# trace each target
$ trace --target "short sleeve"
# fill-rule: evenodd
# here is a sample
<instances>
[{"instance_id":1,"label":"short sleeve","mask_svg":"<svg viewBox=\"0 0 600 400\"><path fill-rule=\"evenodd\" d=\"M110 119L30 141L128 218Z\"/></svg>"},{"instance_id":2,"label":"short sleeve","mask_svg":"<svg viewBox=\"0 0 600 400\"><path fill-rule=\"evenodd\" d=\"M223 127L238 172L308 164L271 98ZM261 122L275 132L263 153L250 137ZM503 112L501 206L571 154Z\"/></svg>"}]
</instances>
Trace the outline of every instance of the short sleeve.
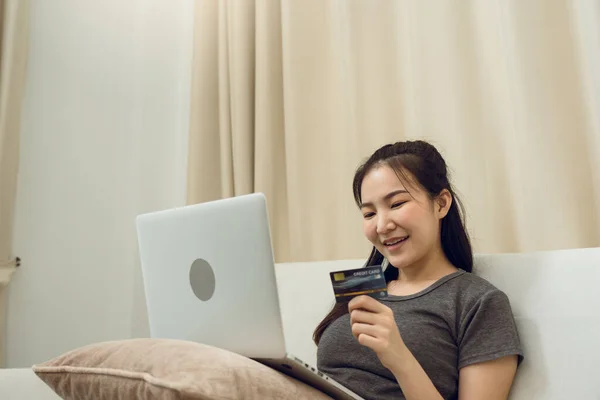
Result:
<instances>
[{"instance_id":1,"label":"short sleeve","mask_svg":"<svg viewBox=\"0 0 600 400\"><path fill-rule=\"evenodd\" d=\"M494 360L509 355L519 355L519 364L523 358L523 353L515 321L508 297L502 291L495 289L483 294L463 315L459 328L459 346L458 369L477 363Z\"/></svg>"}]
</instances>

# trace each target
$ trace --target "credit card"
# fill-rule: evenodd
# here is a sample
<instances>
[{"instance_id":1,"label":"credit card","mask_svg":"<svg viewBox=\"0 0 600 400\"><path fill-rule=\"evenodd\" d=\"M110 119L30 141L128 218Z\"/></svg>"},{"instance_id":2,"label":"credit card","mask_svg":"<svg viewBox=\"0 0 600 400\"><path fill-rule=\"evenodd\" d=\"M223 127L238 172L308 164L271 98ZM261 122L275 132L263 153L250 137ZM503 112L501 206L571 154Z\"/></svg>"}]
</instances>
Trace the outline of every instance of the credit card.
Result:
<instances>
[{"instance_id":1,"label":"credit card","mask_svg":"<svg viewBox=\"0 0 600 400\"><path fill-rule=\"evenodd\" d=\"M387 286L381 265L373 266L349 270L344 270L331 272L330 276L336 301L338 303L350 301L354 297L362 295L367 295L377 299L388 297Z\"/></svg>"}]
</instances>

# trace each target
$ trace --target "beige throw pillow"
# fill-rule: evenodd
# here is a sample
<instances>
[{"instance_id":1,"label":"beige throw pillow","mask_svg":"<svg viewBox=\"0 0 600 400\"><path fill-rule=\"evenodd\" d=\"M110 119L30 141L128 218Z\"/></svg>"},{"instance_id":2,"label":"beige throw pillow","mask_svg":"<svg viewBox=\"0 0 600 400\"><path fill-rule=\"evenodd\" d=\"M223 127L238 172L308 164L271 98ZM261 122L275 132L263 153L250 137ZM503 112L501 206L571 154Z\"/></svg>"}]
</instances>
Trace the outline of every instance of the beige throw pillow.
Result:
<instances>
[{"instance_id":1,"label":"beige throw pillow","mask_svg":"<svg viewBox=\"0 0 600 400\"><path fill-rule=\"evenodd\" d=\"M250 359L222 349L187 341L160 339L133 339L127 340L98 343L73 350L41 364L32 366L33 371L60 396L66 400L105 400L155 399L174 400L217 399L221 400L238 399L291 399L331 400L329 396L301 382Z\"/></svg>"}]
</instances>

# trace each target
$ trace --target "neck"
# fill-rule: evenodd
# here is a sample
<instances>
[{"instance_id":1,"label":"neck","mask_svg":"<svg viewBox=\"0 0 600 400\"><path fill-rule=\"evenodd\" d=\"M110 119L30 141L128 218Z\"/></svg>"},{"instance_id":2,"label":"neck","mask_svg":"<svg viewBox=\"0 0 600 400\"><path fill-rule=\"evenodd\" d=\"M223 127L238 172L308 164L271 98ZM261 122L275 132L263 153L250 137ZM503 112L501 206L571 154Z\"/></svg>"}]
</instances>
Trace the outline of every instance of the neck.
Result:
<instances>
[{"instance_id":1,"label":"neck","mask_svg":"<svg viewBox=\"0 0 600 400\"><path fill-rule=\"evenodd\" d=\"M399 269L399 274L398 281L412 283L435 280L439 279L444 276L457 271L456 267L452 265L445 255L440 245L435 250L430 252L420 260L408 266Z\"/></svg>"}]
</instances>

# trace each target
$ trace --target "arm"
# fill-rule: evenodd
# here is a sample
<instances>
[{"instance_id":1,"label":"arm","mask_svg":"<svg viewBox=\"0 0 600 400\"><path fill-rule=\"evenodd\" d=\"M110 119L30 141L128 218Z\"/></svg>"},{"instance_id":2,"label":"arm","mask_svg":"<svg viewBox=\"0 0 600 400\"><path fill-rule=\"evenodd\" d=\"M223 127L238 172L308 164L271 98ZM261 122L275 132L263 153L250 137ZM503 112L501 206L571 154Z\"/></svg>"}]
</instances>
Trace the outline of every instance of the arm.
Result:
<instances>
[{"instance_id":1,"label":"arm","mask_svg":"<svg viewBox=\"0 0 600 400\"><path fill-rule=\"evenodd\" d=\"M513 356L507 356L496 360L470 365L461 369L459 375L459 400L476 400L480 399L499 400L503 400L507 399L517 371L517 355Z\"/></svg>"},{"instance_id":2,"label":"arm","mask_svg":"<svg viewBox=\"0 0 600 400\"><path fill-rule=\"evenodd\" d=\"M490 290L476 298L475 302L469 307L464 309L460 321L458 334L460 343L459 366L459 400L467 400L488 399L492 400L507 399L516 374L519 359L518 355L522 353L515 322L508 297L502 292L498 290ZM495 354L494 358L489 354Z\"/></svg>"}]
</instances>

